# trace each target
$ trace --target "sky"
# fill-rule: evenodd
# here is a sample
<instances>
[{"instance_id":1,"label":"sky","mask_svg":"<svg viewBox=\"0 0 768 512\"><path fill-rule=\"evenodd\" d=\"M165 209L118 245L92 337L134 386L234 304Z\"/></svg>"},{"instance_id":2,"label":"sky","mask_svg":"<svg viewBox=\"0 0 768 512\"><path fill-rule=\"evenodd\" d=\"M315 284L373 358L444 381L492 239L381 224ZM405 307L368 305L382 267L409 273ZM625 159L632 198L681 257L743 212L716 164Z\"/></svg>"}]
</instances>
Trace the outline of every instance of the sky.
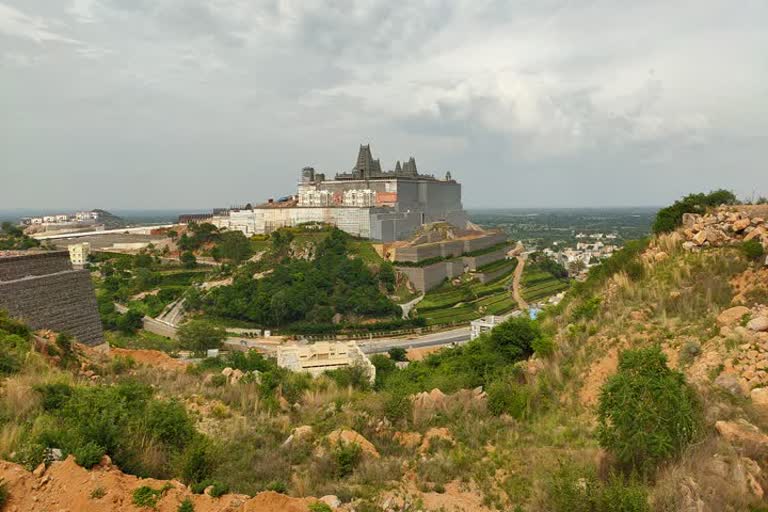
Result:
<instances>
[{"instance_id":1,"label":"sky","mask_svg":"<svg viewBox=\"0 0 768 512\"><path fill-rule=\"evenodd\" d=\"M385 170L414 155L420 171L442 176L447 170L462 183L465 207L552 207L664 205L687 193L726 187L744 198L768 194L768 3L764 0L405 0L0 0L0 208L207 208L252 203L294 192L301 167L309 165L330 175L353 167L359 144L369 144Z\"/></svg>"}]
</instances>

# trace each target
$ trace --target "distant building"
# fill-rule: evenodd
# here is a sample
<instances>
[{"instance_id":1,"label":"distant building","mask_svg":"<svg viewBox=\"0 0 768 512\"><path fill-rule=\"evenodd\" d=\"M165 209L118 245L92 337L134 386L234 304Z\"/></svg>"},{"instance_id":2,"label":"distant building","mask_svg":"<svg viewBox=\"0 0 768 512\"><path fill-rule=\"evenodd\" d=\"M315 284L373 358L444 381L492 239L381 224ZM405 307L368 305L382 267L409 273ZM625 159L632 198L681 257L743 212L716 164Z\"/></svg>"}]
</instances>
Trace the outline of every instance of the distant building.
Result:
<instances>
[{"instance_id":1,"label":"distant building","mask_svg":"<svg viewBox=\"0 0 768 512\"><path fill-rule=\"evenodd\" d=\"M70 245L69 244L68 248L71 264L76 268L81 268L88 262L88 258L90 254L90 244L86 242L78 244Z\"/></svg>"},{"instance_id":2,"label":"distant building","mask_svg":"<svg viewBox=\"0 0 768 512\"><path fill-rule=\"evenodd\" d=\"M302 168L296 195L268 201L264 204L231 209L219 215L195 216L189 215L181 217L179 222L204 221L226 229L242 231L245 235L266 234L283 227L290 227L310 223L331 224L355 236L386 242L406 239L426 223L447 222L461 228L467 226L467 217L461 202L461 185L447 173L445 180L419 173L414 158L410 157L402 166L398 160L393 171L383 171L379 160L372 157L370 146L364 145L359 148L357 160L351 171L338 173L333 180L326 180L324 173L317 173L313 167Z\"/></svg>"},{"instance_id":3,"label":"distant building","mask_svg":"<svg viewBox=\"0 0 768 512\"><path fill-rule=\"evenodd\" d=\"M318 376L326 371L357 365L363 367L372 383L375 379L376 369L359 347L354 341L348 342L322 342L306 345L289 345L277 347L277 362L279 366L296 372L307 372L314 376Z\"/></svg>"},{"instance_id":4,"label":"distant building","mask_svg":"<svg viewBox=\"0 0 768 512\"><path fill-rule=\"evenodd\" d=\"M491 331L495 327L504 321L501 317L490 315L471 322L471 328L470 339L473 340L477 338L484 333Z\"/></svg>"}]
</instances>

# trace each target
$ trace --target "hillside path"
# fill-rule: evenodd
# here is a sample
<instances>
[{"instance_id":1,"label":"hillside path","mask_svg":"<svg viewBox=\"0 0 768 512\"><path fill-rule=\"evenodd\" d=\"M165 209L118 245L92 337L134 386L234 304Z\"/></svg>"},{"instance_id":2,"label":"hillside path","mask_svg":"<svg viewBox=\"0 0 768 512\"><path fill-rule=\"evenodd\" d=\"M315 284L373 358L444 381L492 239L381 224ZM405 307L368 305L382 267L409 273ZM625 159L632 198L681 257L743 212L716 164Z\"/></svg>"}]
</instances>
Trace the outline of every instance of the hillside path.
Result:
<instances>
[{"instance_id":1,"label":"hillside path","mask_svg":"<svg viewBox=\"0 0 768 512\"><path fill-rule=\"evenodd\" d=\"M512 288L513 297L516 301L520 310L523 311L528 309L528 305L522 296L520 284L526 260L524 256L519 255L517 256L518 264L516 268L515 267Z\"/></svg>"}]
</instances>

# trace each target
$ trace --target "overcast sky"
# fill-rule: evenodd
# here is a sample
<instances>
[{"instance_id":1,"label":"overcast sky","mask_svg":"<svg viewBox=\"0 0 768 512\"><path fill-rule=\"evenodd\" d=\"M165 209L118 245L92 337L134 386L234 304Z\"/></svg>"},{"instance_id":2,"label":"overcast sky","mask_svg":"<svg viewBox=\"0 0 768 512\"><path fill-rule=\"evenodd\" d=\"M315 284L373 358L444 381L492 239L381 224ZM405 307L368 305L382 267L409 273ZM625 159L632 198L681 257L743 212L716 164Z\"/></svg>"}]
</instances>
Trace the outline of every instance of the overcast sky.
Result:
<instances>
[{"instance_id":1,"label":"overcast sky","mask_svg":"<svg viewBox=\"0 0 768 512\"><path fill-rule=\"evenodd\" d=\"M768 193L768 0L506 0L333 0L0 0L0 208L205 208L238 204L293 193L300 169L307 164L330 174L353 167L359 143L369 143L385 170L413 154L421 172L440 174L449 171L464 184L464 204L469 207L661 205L689 192L725 187L742 196Z\"/></svg>"}]
</instances>

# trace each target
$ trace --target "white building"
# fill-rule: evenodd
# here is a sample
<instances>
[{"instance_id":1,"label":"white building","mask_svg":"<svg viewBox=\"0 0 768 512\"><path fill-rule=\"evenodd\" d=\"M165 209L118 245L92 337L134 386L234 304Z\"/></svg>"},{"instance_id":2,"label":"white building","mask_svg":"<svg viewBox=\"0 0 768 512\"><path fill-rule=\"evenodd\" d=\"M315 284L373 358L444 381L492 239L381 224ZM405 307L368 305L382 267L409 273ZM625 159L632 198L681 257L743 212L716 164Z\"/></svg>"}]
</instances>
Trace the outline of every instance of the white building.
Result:
<instances>
[{"instance_id":1,"label":"white building","mask_svg":"<svg viewBox=\"0 0 768 512\"><path fill-rule=\"evenodd\" d=\"M471 322L471 329L470 340L473 340L477 338L482 334L490 331L495 327L504 321L502 317L490 315Z\"/></svg>"},{"instance_id":2,"label":"white building","mask_svg":"<svg viewBox=\"0 0 768 512\"><path fill-rule=\"evenodd\" d=\"M73 266L78 267L82 267L88 262L88 258L90 253L90 244L86 242L77 244L69 245L68 248L70 259Z\"/></svg>"},{"instance_id":3,"label":"white building","mask_svg":"<svg viewBox=\"0 0 768 512\"><path fill-rule=\"evenodd\" d=\"M278 347L277 354L277 362L279 366L296 372L308 372L313 376L317 376L327 371L356 365L364 368L371 382L375 381L376 370L374 366L354 341L347 342L322 342L306 345L293 344Z\"/></svg>"}]
</instances>

